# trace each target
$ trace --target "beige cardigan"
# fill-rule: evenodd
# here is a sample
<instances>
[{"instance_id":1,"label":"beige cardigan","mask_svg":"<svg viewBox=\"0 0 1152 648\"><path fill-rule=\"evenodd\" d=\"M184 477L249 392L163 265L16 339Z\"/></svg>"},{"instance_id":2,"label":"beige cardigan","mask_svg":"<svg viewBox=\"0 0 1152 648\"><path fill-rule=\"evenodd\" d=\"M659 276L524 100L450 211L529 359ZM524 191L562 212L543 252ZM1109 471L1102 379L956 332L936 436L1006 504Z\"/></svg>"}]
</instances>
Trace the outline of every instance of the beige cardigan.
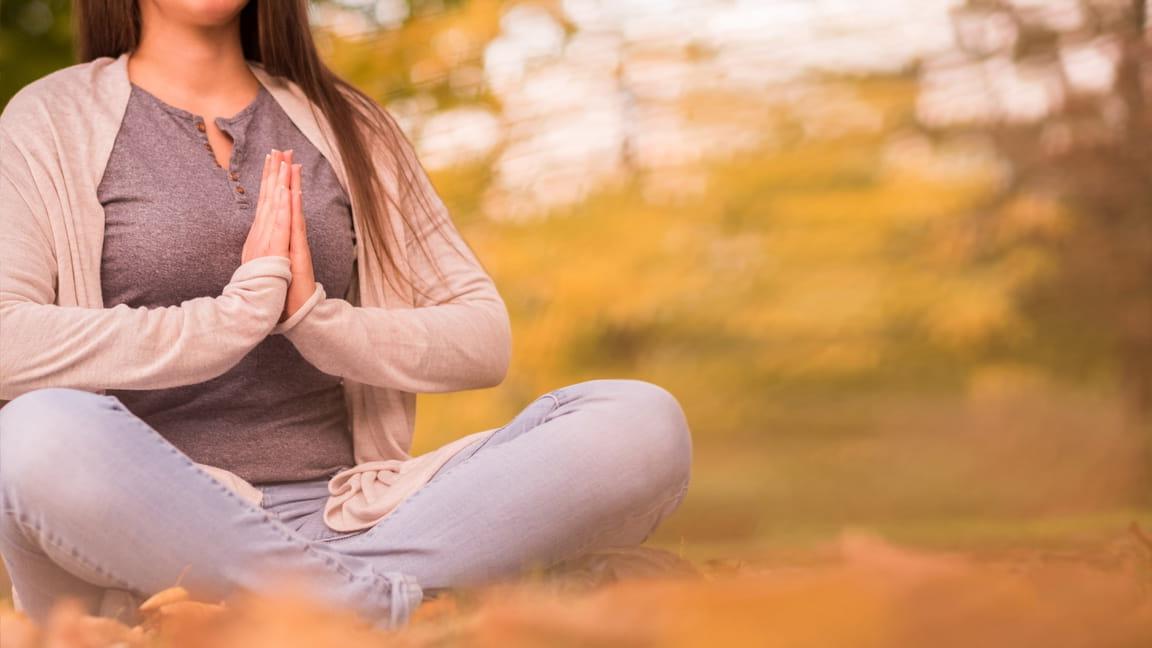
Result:
<instances>
[{"instance_id":1,"label":"beige cardigan","mask_svg":"<svg viewBox=\"0 0 1152 648\"><path fill-rule=\"evenodd\" d=\"M332 477L323 519L332 530L351 531L373 526L420 486L458 450L498 428L469 434L439 449L414 458L409 453L414 429L416 394L493 387L503 382L510 361L511 331L507 309L491 278L462 239L418 161L416 179L446 227L433 234L429 220L418 223L448 278L439 281L399 218L390 220L395 239L406 242L398 252L434 300L426 300L397 280L401 295L384 279L384 270L364 248L363 212L353 199L353 224L357 237L356 270L346 299L326 296L322 285L290 319L278 324L291 274L288 257L264 256L239 266L220 296L197 298L166 308L103 307L99 280L105 215L96 193L128 103L130 88L125 54L66 67L28 84L13 97L0 116L0 395L0 404L32 389L59 386L102 393L107 389L158 389L202 382L228 371L268 334L285 334L307 360L326 373L342 376L357 465ZM348 173L333 143L329 124L295 83L268 74L259 63L249 62L253 72L303 133L328 159L346 190ZM377 141L374 168L352 171L380 173L388 192L398 191L396 154L417 160L406 139L398 152ZM250 502L260 504L262 492L229 470L197 464Z\"/></svg>"}]
</instances>

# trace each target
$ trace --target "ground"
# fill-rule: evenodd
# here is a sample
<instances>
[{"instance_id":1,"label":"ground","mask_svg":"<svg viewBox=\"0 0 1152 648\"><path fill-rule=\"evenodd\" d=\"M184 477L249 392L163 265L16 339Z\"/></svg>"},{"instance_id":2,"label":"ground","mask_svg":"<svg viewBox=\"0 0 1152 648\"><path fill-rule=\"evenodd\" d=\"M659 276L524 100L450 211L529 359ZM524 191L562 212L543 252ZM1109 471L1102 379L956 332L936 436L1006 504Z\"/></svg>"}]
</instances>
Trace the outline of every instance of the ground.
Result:
<instances>
[{"instance_id":1,"label":"ground","mask_svg":"<svg viewBox=\"0 0 1152 648\"><path fill-rule=\"evenodd\" d=\"M848 532L819 550L750 559L688 561L667 550L605 552L553 572L532 574L516 582L446 593L422 604L406 627L394 632L375 631L348 613L319 607L302 598L245 596L223 606L183 600L178 587L149 602L142 624L131 628L110 620L85 616L63 601L46 627L38 628L8 606L0 608L0 631L4 648L115 646L227 647L404 646L640 646L923 647L987 647L1134 648L1152 645L1152 540L1136 525L1109 539L1042 549L1004 549L957 552L929 551L898 546L870 533Z\"/></svg>"}]
</instances>

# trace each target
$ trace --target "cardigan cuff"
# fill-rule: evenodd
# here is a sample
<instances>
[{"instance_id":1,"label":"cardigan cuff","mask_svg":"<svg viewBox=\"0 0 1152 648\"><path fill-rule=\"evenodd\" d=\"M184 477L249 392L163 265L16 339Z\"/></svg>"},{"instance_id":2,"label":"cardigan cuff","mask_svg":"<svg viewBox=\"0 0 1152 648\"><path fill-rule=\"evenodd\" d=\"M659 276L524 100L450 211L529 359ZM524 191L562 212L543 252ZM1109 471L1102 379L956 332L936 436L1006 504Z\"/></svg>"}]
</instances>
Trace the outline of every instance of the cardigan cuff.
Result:
<instances>
[{"instance_id":1,"label":"cardigan cuff","mask_svg":"<svg viewBox=\"0 0 1152 648\"><path fill-rule=\"evenodd\" d=\"M240 265L231 276L230 283L237 283L253 277L274 276L282 277L290 283L292 278L291 266L289 257L276 255L268 255L254 258Z\"/></svg>"},{"instance_id":2,"label":"cardigan cuff","mask_svg":"<svg viewBox=\"0 0 1152 648\"><path fill-rule=\"evenodd\" d=\"M275 327L270 331L270 334L283 334L291 329L298 323L322 300L326 298L326 293L321 282L316 282L316 288L311 296L287 319L282 322L277 323Z\"/></svg>"}]
</instances>

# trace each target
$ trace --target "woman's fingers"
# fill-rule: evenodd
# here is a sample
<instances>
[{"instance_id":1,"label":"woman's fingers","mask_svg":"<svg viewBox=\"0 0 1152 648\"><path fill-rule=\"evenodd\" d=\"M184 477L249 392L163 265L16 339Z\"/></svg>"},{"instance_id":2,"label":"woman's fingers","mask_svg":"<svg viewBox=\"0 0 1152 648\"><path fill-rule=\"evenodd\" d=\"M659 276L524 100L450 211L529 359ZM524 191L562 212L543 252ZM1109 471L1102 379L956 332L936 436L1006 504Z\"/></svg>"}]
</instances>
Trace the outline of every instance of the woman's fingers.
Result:
<instances>
[{"instance_id":1,"label":"woman's fingers","mask_svg":"<svg viewBox=\"0 0 1152 648\"><path fill-rule=\"evenodd\" d=\"M262 174L256 210L257 218L261 216L266 207L266 205L270 196L267 188L274 164L274 154L278 152L274 148L265 158L265 162Z\"/></svg>"},{"instance_id":2,"label":"woman's fingers","mask_svg":"<svg viewBox=\"0 0 1152 648\"><path fill-rule=\"evenodd\" d=\"M273 149L266 157L266 162L263 171L256 210L256 218L259 222L266 215L268 207L271 201L272 194L269 188L272 186L271 179L278 160L279 151Z\"/></svg>"},{"instance_id":3,"label":"woman's fingers","mask_svg":"<svg viewBox=\"0 0 1152 648\"><path fill-rule=\"evenodd\" d=\"M268 214L268 225L264 231L261 247L266 255L275 254L274 249L274 243L275 227L281 211L283 187L274 186L271 197L270 208Z\"/></svg>"},{"instance_id":4,"label":"woman's fingers","mask_svg":"<svg viewBox=\"0 0 1152 648\"><path fill-rule=\"evenodd\" d=\"M302 189L302 166L297 164L293 166L293 178L291 195L292 227L291 255L294 271L309 281L314 279L313 264L307 234L307 224L303 210Z\"/></svg>"},{"instance_id":5,"label":"woman's fingers","mask_svg":"<svg viewBox=\"0 0 1152 648\"><path fill-rule=\"evenodd\" d=\"M298 260L302 263L308 255L307 231L302 208L302 164L292 164L291 189L292 239L291 243L294 261Z\"/></svg>"},{"instance_id":6,"label":"woman's fingers","mask_svg":"<svg viewBox=\"0 0 1152 648\"><path fill-rule=\"evenodd\" d=\"M299 256L302 273L310 279L314 277L313 263L307 233L307 223L303 209L302 169L301 165L296 165L297 170L293 204L296 216L294 221L298 230L297 234L299 241Z\"/></svg>"},{"instance_id":7,"label":"woman's fingers","mask_svg":"<svg viewBox=\"0 0 1152 648\"><path fill-rule=\"evenodd\" d=\"M247 261L253 257L254 247L258 239L257 234L259 230L260 220L264 204L266 200L266 195L264 190L265 182L271 167L271 154L266 154L264 161L260 189L260 193L258 198L253 220L245 240L242 252L242 263Z\"/></svg>"},{"instance_id":8,"label":"woman's fingers","mask_svg":"<svg viewBox=\"0 0 1152 648\"><path fill-rule=\"evenodd\" d=\"M282 159L279 165L276 183L276 199L274 211L270 220L267 244L271 254L289 257L292 219L289 191L290 175L291 171L286 161Z\"/></svg>"},{"instance_id":9,"label":"woman's fingers","mask_svg":"<svg viewBox=\"0 0 1152 648\"><path fill-rule=\"evenodd\" d=\"M262 175L259 194L252 225L245 243L243 260L269 255L277 255L291 258L291 246L295 221L293 212L294 206L292 196L293 188L299 184L299 165L291 164L292 150L282 152L275 149L266 156ZM292 180L295 172L296 180Z\"/></svg>"},{"instance_id":10,"label":"woman's fingers","mask_svg":"<svg viewBox=\"0 0 1152 648\"><path fill-rule=\"evenodd\" d=\"M280 151L273 149L267 159L267 165L260 189L260 194L254 216L251 232L254 246L262 248L265 244L270 229L269 222L275 198L274 192L276 171L280 162Z\"/></svg>"},{"instance_id":11,"label":"woman's fingers","mask_svg":"<svg viewBox=\"0 0 1152 648\"><path fill-rule=\"evenodd\" d=\"M278 173L277 184L282 187L287 191L290 187L290 176L291 170L288 162L286 158L283 158L280 163Z\"/></svg>"},{"instance_id":12,"label":"woman's fingers","mask_svg":"<svg viewBox=\"0 0 1152 648\"><path fill-rule=\"evenodd\" d=\"M288 227L291 241L291 230L293 226L291 193L293 188L293 150L289 149L283 152L283 159L287 173L284 179L284 186L286 190L286 208L289 215Z\"/></svg>"},{"instance_id":13,"label":"woman's fingers","mask_svg":"<svg viewBox=\"0 0 1152 648\"><path fill-rule=\"evenodd\" d=\"M267 242L271 234L275 219L277 188L281 184L280 177L281 168L284 166L283 157L283 152L278 150L273 153L273 165L268 178L268 203L262 216L261 232L261 240Z\"/></svg>"},{"instance_id":14,"label":"woman's fingers","mask_svg":"<svg viewBox=\"0 0 1152 648\"><path fill-rule=\"evenodd\" d=\"M290 203L289 190L284 187L277 187L280 195L279 207L276 214L271 243L271 253L279 256L290 257L291 221L292 217Z\"/></svg>"},{"instance_id":15,"label":"woman's fingers","mask_svg":"<svg viewBox=\"0 0 1152 648\"><path fill-rule=\"evenodd\" d=\"M265 155L262 171L259 194L257 205L258 210L265 197L264 194L264 187L272 166L271 159L272 161L272 154L270 153Z\"/></svg>"},{"instance_id":16,"label":"woman's fingers","mask_svg":"<svg viewBox=\"0 0 1152 648\"><path fill-rule=\"evenodd\" d=\"M280 160L276 165L275 173L272 180L272 188L275 195L279 195L281 187L287 194L290 170L287 163L281 154ZM271 228L275 223L275 204L273 201L272 208L273 211L268 215L268 234L271 234Z\"/></svg>"}]
</instances>

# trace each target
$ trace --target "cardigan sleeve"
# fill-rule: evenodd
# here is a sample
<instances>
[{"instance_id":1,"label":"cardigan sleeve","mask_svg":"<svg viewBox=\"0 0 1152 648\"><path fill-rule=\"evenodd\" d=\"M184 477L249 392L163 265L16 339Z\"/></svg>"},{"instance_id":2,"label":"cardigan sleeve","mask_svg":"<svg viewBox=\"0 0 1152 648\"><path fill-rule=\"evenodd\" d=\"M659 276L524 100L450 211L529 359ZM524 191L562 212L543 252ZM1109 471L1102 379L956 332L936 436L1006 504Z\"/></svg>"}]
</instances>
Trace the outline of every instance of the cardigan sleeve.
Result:
<instances>
[{"instance_id":1,"label":"cardigan sleeve","mask_svg":"<svg viewBox=\"0 0 1152 648\"><path fill-rule=\"evenodd\" d=\"M396 126L392 150L406 157L414 174L414 191L422 194L432 214L414 208L414 192L396 201L414 223L415 233L405 227L409 275L421 290L414 293L414 307L355 306L344 299L328 297L319 283L312 299L278 328L294 344L303 357L323 372L375 386L417 393L445 392L496 386L505 379L511 356L511 328L508 310L493 281L460 234L407 139ZM421 236L445 277L438 277L416 238ZM381 166L396 178L400 173L391 162Z\"/></svg>"},{"instance_id":2,"label":"cardigan sleeve","mask_svg":"<svg viewBox=\"0 0 1152 648\"><path fill-rule=\"evenodd\" d=\"M9 400L24 392L43 387L69 387L93 391L108 389L158 389L202 382L224 373L242 359L277 324L291 276L289 257L264 255L240 265L220 296L190 299L177 306L157 308L132 308L124 303L108 309L56 305L57 261L56 236L42 195L55 186L50 178L37 178L17 145L5 131L0 140L0 369L0 400Z\"/></svg>"}]
</instances>

